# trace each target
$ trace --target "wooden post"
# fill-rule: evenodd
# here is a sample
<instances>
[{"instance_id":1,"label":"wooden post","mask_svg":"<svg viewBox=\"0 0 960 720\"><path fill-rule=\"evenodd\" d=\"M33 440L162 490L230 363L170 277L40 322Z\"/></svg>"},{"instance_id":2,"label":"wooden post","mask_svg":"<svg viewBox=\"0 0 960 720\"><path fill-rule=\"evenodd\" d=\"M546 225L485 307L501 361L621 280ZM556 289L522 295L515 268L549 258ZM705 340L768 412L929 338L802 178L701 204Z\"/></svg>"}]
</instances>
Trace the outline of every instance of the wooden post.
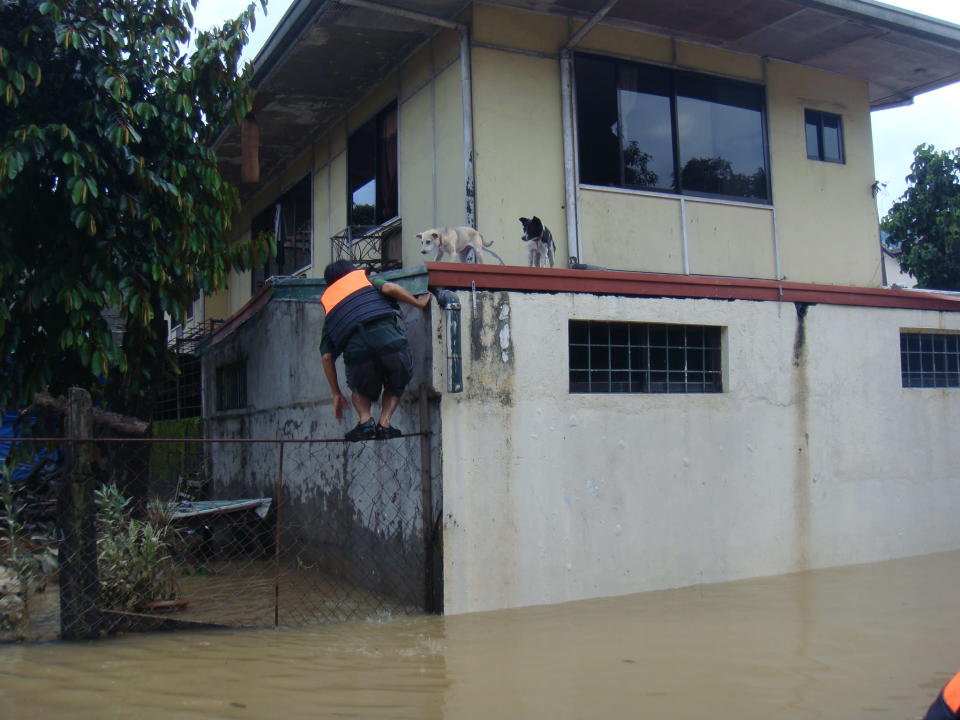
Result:
<instances>
[{"instance_id":1,"label":"wooden post","mask_svg":"<svg viewBox=\"0 0 960 720\"><path fill-rule=\"evenodd\" d=\"M78 441L67 442L67 472L59 493L58 504L59 525L63 536L59 548L60 621L62 639L77 640L96 638L99 633L99 583L97 567L96 530L96 515L94 499L94 468L96 449L92 442L81 441L93 436L93 412L90 393L80 388L69 388L66 411L66 435Z\"/></svg>"}]
</instances>

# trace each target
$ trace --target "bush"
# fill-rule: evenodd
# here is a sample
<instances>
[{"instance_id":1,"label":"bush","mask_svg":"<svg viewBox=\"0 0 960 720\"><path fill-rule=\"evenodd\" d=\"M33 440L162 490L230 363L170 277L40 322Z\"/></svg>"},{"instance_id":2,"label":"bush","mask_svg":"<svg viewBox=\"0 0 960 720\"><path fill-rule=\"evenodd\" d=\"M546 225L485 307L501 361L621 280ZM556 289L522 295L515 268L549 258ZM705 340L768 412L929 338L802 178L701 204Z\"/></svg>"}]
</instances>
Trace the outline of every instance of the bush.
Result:
<instances>
[{"instance_id":1,"label":"bush","mask_svg":"<svg viewBox=\"0 0 960 720\"><path fill-rule=\"evenodd\" d=\"M164 504L153 502L148 506L147 519L141 520L130 517L129 502L115 485L108 485L96 491L96 502L98 513L97 546L101 601L103 607L128 610L148 601L176 599L177 593L176 570L167 538L171 530L169 509Z\"/></svg>"}]
</instances>

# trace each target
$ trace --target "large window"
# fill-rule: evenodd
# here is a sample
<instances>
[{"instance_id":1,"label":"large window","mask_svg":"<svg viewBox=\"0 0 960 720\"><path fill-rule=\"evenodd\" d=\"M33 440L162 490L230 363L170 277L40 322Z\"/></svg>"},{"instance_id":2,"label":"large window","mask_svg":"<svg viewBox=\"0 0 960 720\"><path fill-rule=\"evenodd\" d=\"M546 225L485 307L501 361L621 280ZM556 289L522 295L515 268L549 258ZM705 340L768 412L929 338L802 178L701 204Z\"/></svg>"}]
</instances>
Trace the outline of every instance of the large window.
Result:
<instances>
[{"instance_id":1,"label":"large window","mask_svg":"<svg viewBox=\"0 0 960 720\"><path fill-rule=\"evenodd\" d=\"M672 69L590 56L577 55L576 68L580 179L582 183L765 202L770 199L764 110L765 96L762 86Z\"/></svg>"},{"instance_id":2,"label":"large window","mask_svg":"<svg viewBox=\"0 0 960 720\"><path fill-rule=\"evenodd\" d=\"M807 155L809 159L830 162L845 163L843 142L842 119L839 115L821 111L806 109L805 114L805 128Z\"/></svg>"},{"instance_id":3,"label":"large window","mask_svg":"<svg viewBox=\"0 0 960 720\"><path fill-rule=\"evenodd\" d=\"M722 393L721 350L721 328L716 326L685 325L569 320L569 375L570 393Z\"/></svg>"},{"instance_id":4,"label":"large window","mask_svg":"<svg viewBox=\"0 0 960 720\"><path fill-rule=\"evenodd\" d=\"M312 198L310 177L307 176L257 215L253 220L251 228L254 237L268 232L275 240L275 255L252 269L252 293L257 292L268 277L292 275L302 270L312 262Z\"/></svg>"},{"instance_id":5,"label":"large window","mask_svg":"<svg viewBox=\"0 0 960 720\"><path fill-rule=\"evenodd\" d=\"M900 338L902 388L960 388L960 334L911 332L901 331Z\"/></svg>"},{"instance_id":6,"label":"large window","mask_svg":"<svg viewBox=\"0 0 960 720\"><path fill-rule=\"evenodd\" d=\"M348 140L347 158L348 170L348 223L354 226L377 226L398 215L397 140L397 106L393 104L355 131Z\"/></svg>"}]
</instances>

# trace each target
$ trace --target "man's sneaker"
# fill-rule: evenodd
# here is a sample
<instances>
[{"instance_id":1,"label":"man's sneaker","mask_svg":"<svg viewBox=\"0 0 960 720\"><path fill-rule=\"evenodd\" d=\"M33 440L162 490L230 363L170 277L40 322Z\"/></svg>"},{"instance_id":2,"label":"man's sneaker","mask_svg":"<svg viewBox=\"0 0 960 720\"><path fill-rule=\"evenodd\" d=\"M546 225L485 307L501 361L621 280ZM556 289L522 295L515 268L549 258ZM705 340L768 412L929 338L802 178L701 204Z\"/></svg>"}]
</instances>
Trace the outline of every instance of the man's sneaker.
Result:
<instances>
[{"instance_id":1,"label":"man's sneaker","mask_svg":"<svg viewBox=\"0 0 960 720\"><path fill-rule=\"evenodd\" d=\"M398 428L391 426L384 427L384 426L378 424L376 427L376 435L377 439L390 439L399 437L402 435L402 431Z\"/></svg>"},{"instance_id":2,"label":"man's sneaker","mask_svg":"<svg viewBox=\"0 0 960 720\"><path fill-rule=\"evenodd\" d=\"M352 442L373 439L378 437L377 426L372 417L367 421L362 423L358 423L353 429L347 432L344 436L345 440Z\"/></svg>"}]
</instances>

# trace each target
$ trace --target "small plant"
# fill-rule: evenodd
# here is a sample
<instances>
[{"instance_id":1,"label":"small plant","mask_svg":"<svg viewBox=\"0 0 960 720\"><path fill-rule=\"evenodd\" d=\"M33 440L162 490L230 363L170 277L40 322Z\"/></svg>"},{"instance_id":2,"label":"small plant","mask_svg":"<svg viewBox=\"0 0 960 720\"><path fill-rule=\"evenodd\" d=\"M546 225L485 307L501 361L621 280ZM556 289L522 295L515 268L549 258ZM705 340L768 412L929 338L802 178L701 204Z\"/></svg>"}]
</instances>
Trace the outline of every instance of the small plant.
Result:
<instances>
[{"instance_id":1,"label":"small plant","mask_svg":"<svg viewBox=\"0 0 960 720\"><path fill-rule=\"evenodd\" d=\"M46 571L45 552L41 549L43 538L30 538L18 518L18 504L13 482L12 463L0 461L0 630L14 631L21 640L25 635L30 609L30 594Z\"/></svg>"},{"instance_id":2,"label":"small plant","mask_svg":"<svg viewBox=\"0 0 960 720\"><path fill-rule=\"evenodd\" d=\"M98 565L102 606L108 608L131 609L150 601L175 599L178 591L176 580L177 573L167 538L171 530L171 517L169 509L161 503L151 502L147 509L147 519L139 520L130 516L129 502L115 485L107 485L95 491L98 514L98 537L97 541Z\"/></svg>"}]
</instances>

